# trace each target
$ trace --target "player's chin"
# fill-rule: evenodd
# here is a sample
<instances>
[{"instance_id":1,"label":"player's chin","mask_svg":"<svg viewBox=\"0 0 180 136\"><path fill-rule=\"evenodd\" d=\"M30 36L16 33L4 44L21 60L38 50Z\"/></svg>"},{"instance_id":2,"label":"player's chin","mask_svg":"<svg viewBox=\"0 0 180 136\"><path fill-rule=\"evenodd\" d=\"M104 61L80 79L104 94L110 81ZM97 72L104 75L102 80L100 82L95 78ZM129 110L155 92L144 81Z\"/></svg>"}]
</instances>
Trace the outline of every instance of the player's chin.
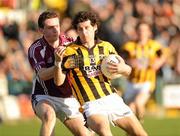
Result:
<instances>
[{"instance_id":1,"label":"player's chin","mask_svg":"<svg viewBox=\"0 0 180 136\"><path fill-rule=\"evenodd\" d=\"M53 37L52 35L52 40L55 41L57 41L59 38L59 36L55 36Z\"/></svg>"}]
</instances>

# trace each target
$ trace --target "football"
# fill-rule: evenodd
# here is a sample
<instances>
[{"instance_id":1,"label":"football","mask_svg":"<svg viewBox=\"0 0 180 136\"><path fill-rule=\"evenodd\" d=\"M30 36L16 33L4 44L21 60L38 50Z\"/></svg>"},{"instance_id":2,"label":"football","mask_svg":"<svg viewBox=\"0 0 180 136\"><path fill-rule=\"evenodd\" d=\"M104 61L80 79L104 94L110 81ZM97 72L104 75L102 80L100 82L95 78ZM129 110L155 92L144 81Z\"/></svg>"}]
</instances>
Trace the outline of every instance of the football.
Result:
<instances>
[{"instance_id":1,"label":"football","mask_svg":"<svg viewBox=\"0 0 180 136\"><path fill-rule=\"evenodd\" d=\"M116 57L119 55L114 54L110 54L110 55L104 58L103 59L101 65L101 70L104 75L109 79L111 80L122 76L121 74L114 74L110 73L107 69L107 63L109 62L116 63L120 63L119 59Z\"/></svg>"}]
</instances>

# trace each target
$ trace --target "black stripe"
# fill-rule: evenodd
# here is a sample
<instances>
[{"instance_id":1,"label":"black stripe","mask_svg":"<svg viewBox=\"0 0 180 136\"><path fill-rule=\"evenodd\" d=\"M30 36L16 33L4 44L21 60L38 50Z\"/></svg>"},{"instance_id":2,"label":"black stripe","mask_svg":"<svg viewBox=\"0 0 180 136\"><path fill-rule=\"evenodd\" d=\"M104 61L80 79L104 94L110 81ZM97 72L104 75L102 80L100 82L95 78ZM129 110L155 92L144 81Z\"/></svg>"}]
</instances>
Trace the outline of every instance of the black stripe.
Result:
<instances>
[{"instance_id":1,"label":"black stripe","mask_svg":"<svg viewBox=\"0 0 180 136\"><path fill-rule=\"evenodd\" d=\"M101 98L101 97L98 92L94 84L91 80L90 78L85 78L88 83L88 84L90 87L95 98L97 99Z\"/></svg>"},{"instance_id":2,"label":"black stripe","mask_svg":"<svg viewBox=\"0 0 180 136\"><path fill-rule=\"evenodd\" d=\"M104 54L104 48L100 46L98 46L99 51L99 55Z\"/></svg>"},{"instance_id":3,"label":"black stripe","mask_svg":"<svg viewBox=\"0 0 180 136\"><path fill-rule=\"evenodd\" d=\"M64 56L61 66L63 70L67 70L65 66L65 62L66 62L69 56L65 57Z\"/></svg>"},{"instance_id":4,"label":"black stripe","mask_svg":"<svg viewBox=\"0 0 180 136\"><path fill-rule=\"evenodd\" d=\"M82 85L75 71L73 69L72 71L73 75L77 85L80 91L81 95L82 95L85 102L90 101L83 86ZM75 90L76 90L76 89L75 88ZM77 94L77 96L78 96L78 95Z\"/></svg>"},{"instance_id":5,"label":"black stripe","mask_svg":"<svg viewBox=\"0 0 180 136\"><path fill-rule=\"evenodd\" d=\"M74 90L76 90L73 85L70 86L74 89L72 89L76 96L75 96L78 101L79 103L80 101L80 100L78 96L76 91Z\"/></svg>"},{"instance_id":6,"label":"black stripe","mask_svg":"<svg viewBox=\"0 0 180 136\"><path fill-rule=\"evenodd\" d=\"M97 55L93 53L93 49L95 48L91 49L88 51L89 56L92 56L94 57L92 58L89 57L90 61L90 65L96 65L95 55ZM92 62L91 59L94 59Z\"/></svg>"},{"instance_id":7,"label":"black stripe","mask_svg":"<svg viewBox=\"0 0 180 136\"><path fill-rule=\"evenodd\" d=\"M100 83L101 87L102 88L104 93L107 95L111 94L110 93L107 89L105 85L105 82L109 82L107 78L108 77L106 77L103 75L102 74L104 81L103 83ZM104 53L104 47L99 46L98 49L99 49L99 53L100 55L98 56L102 56ZM99 76L98 79L100 80ZM100 76L101 76L101 75L100 74Z\"/></svg>"},{"instance_id":8,"label":"black stripe","mask_svg":"<svg viewBox=\"0 0 180 136\"><path fill-rule=\"evenodd\" d=\"M98 99L102 97L100 96L96 87L93 82L90 78L85 77L85 78L89 85L95 98ZM96 53L95 55L93 51L95 49L93 48L91 49L90 49L88 53L89 55L90 56L91 55L92 57L93 55L95 60L95 58ZM93 65L98 66L96 64L96 60L93 61L95 62L90 62L90 66Z\"/></svg>"},{"instance_id":9,"label":"black stripe","mask_svg":"<svg viewBox=\"0 0 180 136\"><path fill-rule=\"evenodd\" d=\"M80 48L78 48L77 50L78 56L77 57L78 65L80 66L77 66L81 69L82 69L84 65L84 60L83 62L84 58L82 52Z\"/></svg>"},{"instance_id":10,"label":"black stripe","mask_svg":"<svg viewBox=\"0 0 180 136\"><path fill-rule=\"evenodd\" d=\"M94 84L91 79L87 77L87 74L83 68L82 66L81 69L80 69L83 74L85 79L89 86L95 98L98 99L101 97L98 93L98 92ZM81 63L83 67L84 65L84 60L83 62L84 58L82 51L81 52L80 47L77 51L80 56L82 56L82 62ZM94 55L93 52L93 50L89 50L88 55L89 56L90 55ZM95 63L91 63L93 64L90 64L90 66L94 64L95 66Z\"/></svg>"},{"instance_id":11,"label":"black stripe","mask_svg":"<svg viewBox=\"0 0 180 136\"><path fill-rule=\"evenodd\" d=\"M112 87L112 84L110 87L113 93L117 92L116 91L114 87Z\"/></svg>"},{"instance_id":12,"label":"black stripe","mask_svg":"<svg viewBox=\"0 0 180 136\"><path fill-rule=\"evenodd\" d=\"M107 77L103 75L104 81L105 82L109 82L108 78Z\"/></svg>"},{"instance_id":13,"label":"black stripe","mask_svg":"<svg viewBox=\"0 0 180 136\"><path fill-rule=\"evenodd\" d=\"M89 55L94 55L93 50L94 48L88 50Z\"/></svg>"},{"instance_id":14,"label":"black stripe","mask_svg":"<svg viewBox=\"0 0 180 136\"><path fill-rule=\"evenodd\" d=\"M107 89L105 85L105 82L100 82L100 84L100 85L102 89L105 94L105 95L109 95L110 93ZM96 78L100 81L100 80L99 76L96 76L98 77L94 77ZM107 82L108 82L108 81L107 80Z\"/></svg>"}]
</instances>

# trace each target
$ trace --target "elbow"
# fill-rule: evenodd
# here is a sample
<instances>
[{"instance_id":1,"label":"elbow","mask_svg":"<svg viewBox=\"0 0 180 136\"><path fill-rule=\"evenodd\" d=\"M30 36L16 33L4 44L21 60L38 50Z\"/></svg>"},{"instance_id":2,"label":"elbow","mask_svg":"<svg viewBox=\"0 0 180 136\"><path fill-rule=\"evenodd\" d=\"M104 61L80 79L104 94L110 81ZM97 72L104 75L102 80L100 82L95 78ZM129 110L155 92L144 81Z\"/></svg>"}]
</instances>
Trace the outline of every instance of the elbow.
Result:
<instances>
[{"instance_id":1,"label":"elbow","mask_svg":"<svg viewBox=\"0 0 180 136\"><path fill-rule=\"evenodd\" d=\"M129 66L128 65L129 69L128 67L127 77L128 76L131 74L132 70L133 69Z\"/></svg>"},{"instance_id":2,"label":"elbow","mask_svg":"<svg viewBox=\"0 0 180 136\"><path fill-rule=\"evenodd\" d=\"M66 76L64 75L58 76L54 75L54 82L56 86L61 86L65 81Z\"/></svg>"},{"instance_id":3,"label":"elbow","mask_svg":"<svg viewBox=\"0 0 180 136\"><path fill-rule=\"evenodd\" d=\"M124 76L128 77L131 73L132 69L129 65L126 65L126 69L124 73Z\"/></svg>"},{"instance_id":4,"label":"elbow","mask_svg":"<svg viewBox=\"0 0 180 136\"><path fill-rule=\"evenodd\" d=\"M56 86L60 86L65 82L61 81L58 81L55 79L54 78L54 82Z\"/></svg>"}]
</instances>

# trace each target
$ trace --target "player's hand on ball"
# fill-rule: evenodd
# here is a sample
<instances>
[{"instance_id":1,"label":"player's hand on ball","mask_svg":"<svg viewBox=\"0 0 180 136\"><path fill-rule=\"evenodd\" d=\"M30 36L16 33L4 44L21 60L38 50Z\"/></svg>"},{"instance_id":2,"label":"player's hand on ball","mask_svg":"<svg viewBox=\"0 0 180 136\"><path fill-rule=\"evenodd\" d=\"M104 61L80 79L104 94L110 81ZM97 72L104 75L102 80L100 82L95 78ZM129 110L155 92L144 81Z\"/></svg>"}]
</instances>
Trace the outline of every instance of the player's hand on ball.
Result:
<instances>
[{"instance_id":1,"label":"player's hand on ball","mask_svg":"<svg viewBox=\"0 0 180 136\"><path fill-rule=\"evenodd\" d=\"M116 61L111 61L107 62L107 67L108 71L112 74L121 74L121 70L123 65L125 65L125 63L123 59L118 55L115 56L116 59L113 59Z\"/></svg>"},{"instance_id":2,"label":"player's hand on ball","mask_svg":"<svg viewBox=\"0 0 180 136\"><path fill-rule=\"evenodd\" d=\"M131 67L129 65L125 64L125 62L119 55L113 54L108 55L110 56L105 57L102 61L101 66L101 70L104 75L108 78L110 79L114 79L123 76L121 75L125 76L128 76L131 72Z\"/></svg>"}]
</instances>

